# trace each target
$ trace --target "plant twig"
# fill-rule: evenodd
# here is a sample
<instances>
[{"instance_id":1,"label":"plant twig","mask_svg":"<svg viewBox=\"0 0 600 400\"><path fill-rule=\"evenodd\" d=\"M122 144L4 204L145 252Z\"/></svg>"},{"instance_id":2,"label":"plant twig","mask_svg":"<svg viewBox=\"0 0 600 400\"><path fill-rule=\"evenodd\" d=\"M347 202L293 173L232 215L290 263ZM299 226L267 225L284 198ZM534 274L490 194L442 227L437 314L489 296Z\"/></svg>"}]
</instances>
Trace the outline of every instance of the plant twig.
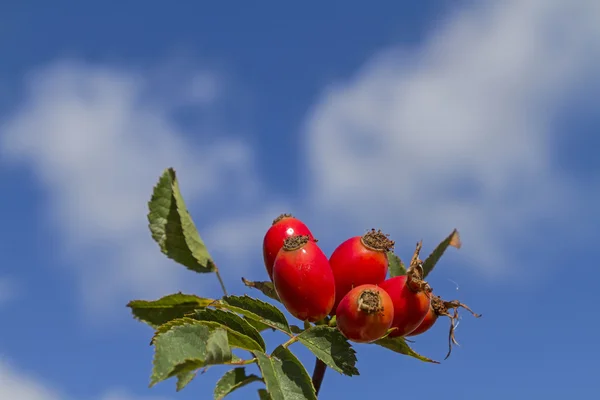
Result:
<instances>
[{"instance_id":1,"label":"plant twig","mask_svg":"<svg viewBox=\"0 0 600 400\"><path fill-rule=\"evenodd\" d=\"M222 290L225 296L228 296L228 294L224 284L224 282L220 274L218 267L215 264L215 273L217 277L220 284Z\"/></svg>"},{"instance_id":2,"label":"plant twig","mask_svg":"<svg viewBox=\"0 0 600 400\"><path fill-rule=\"evenodd\" d=\"M228 363L230 365L248 365L256 362L258 360L255 358L251 358L253 359L236 361Z\"/></svg>"},{"instance_id":3,"label":"plant twig","mask_svg":"<svg viewBox=\"0 0 600 400\"><path fill-rule=\"evenodd\" d=\"M327 366L323 361L316 357L316 361L312 377L312 382L315 389L316 395L318 395L320 388L324 378L327 367Z\"/></svg>"},{"instance_id":4,"label":"plant twig","mask_svg":"<svg viewBox=\"0 0 600 400\"><path fill-rule=\"evenodd\" d=\"M294 336L292 335L290 339L286 342L282 344L282 347L286 348L290 345L294 343L298 340L298 336Z\"/></svg>"}]
</instances>

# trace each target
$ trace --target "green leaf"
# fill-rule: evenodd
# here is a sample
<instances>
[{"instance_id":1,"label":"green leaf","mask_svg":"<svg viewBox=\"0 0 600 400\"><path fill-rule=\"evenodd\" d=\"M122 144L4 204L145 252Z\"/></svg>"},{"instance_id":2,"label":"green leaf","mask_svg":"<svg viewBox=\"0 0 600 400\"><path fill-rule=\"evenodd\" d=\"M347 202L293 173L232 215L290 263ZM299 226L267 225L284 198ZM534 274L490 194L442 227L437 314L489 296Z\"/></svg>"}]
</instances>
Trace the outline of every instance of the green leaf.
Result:
<instances>
[{"instance_id":1,"label":"green leaf","mask_svg":"<svg viewBox=\"0 0 600 400\"><path fill-rule=\"evenodd\" d=\"M384 347L395 352L416 358L422 361L427 362L439 364L439 362L426 357L419 354L410 348L403 337L397 337L393 338L385 337L374 342L374 344Z\"/></svg>"},{"instance_id":2,"label":"green leaf","mask_svg":"<svg viewBox=\"0 0 600 400\"><path fill-rule=\"evenodd\" d=\"M187 371L179 374L177 376L176 391L178 392L180 391L190 383L196 376L197 372L195 371Z\"/></svg>"},{"instance_id":3,"label":"green leaf","mask_svg":"<svg viewBox=\"0 0 600 400\"><path fill-rule=\"evenodd\" d=\"M449 246L455 247L460 250L461 244L462 246L458 232L455 228L450 235L440 243L430 255L426 259L423 264L424 278L432 271L439 260Z\"/></svg>"},{"instance_id":4,"label":"green leaf","mask_svg":"<svg viewBox=\"0 0 600 400\"><path fill-rule=\"evenodd\" d=\"M272 327L261 322L250 318L244 317L245 320L257 330L260 332L267 330L275 331L275 328L272 328Z\"/></svg>"},{"instance_id":5,"label":"green leaf","mask_svg":"<svg viewBox=\"0 0 600 400\"><path fill-rule=\"evenodd\" d=\"M315 400L317 399L313 385L310 376L300 361L287 349L280 345L276 348L271 356L258 352L254 353L255 355L269 394L272 400L298 400L302 399Z\"/></svg>"},{"instance_id":6,"label":"green leaf","mask_svg":"<svg viewBox=\"0 0 600 400\"><path fill-rule=\"evenodd\" d=\"M138 300L131 301L126 305L131 309L133 316L137 319L146 323L155 328L169 321L180 318L197 309L204 308L215 300L203 298L193 295L184 294L180 292L175 294L168 295L154 301Z\"/></svg>"},{"instance_id":7,"label":"green leaf","mask_svg":"<svg viewBox=\"0 0 600 400\"><path fill-rule=\"evenodd\" d=\"M261 400L272 400L271 396L269 394L266 389L260 389L258 390L259 398Z\"/></svg>"},{"instance_id":8,"label":"green leaf","mask_svg":"<svg viewBox=\"0 0 600 400\"><path fill-rule=\"evenodd\" d=\"M197 324L197 321L191 318L187 317L182 317L169 321L164 324L160 325L156 330L151 340L150 344L154 344L155 339L160 335L167 332L176 326L180 326L192 324L192 325Z\"/></svg>"},{"instance_id":9,"label":"green leaf","mask_svg":"<svg viewBox=\"0 0 600 400\"><path fill-rule=\"evenodd\" d=\"M291 333L290 327L284 314L276 307L263 301L244 295L246 296L228 296L224 297L219 301L213 304L216 307L223 307L235 312L242 314L248 318L253 319L269 326L287 333Z\"/></svg>"},{"instance_id":10,"label":"green leaf","mask_svg":"<svg viewBox=\"0 0 600 400\"><path fill-rule=\"evenodd\" d=\"M242 277L243 283L248 287L254 288L262 292L266 296L272 299L280 302L280 299L276 291L273 283L269 281L251 281L246 279Z\"/></svg>"},{"instance_id":11,"label":"green leaf","mask_svg":"<svg viewBox=\"0 0 600 400\"><path fill-rule=\"evenodd\" d=\"M389 267L389 271L390 277L405 275L407 271L405 266L401 259L395 254L390 250L387 255Z\"/></svg>"},{"instance_id":12,"label":"green leaf","mask_svg":"<svg viewBox=\"0 0 600 400\"><path fill-rule=\"evenodd\" d=\"M151 388L157 383L176 375L184 377L184 382L189 379L188 373L196 370L204 366L227 363L231 360L232 355L227 336L227 332L223 329L212 329L192 319L193 323L172 326L170 329L160 333L154 338L155 352L153 363L153 370L150 383Z\"/></svg>"},{"instance_id":13,"label":"green leaf","mask_svg":"<svg viewBox=\"0 0 600 400\"><path fill-rule=\"evenodd\" d=\"M310 351L327 365L333 369L348 376L359 375L359 371L354 367L357 360L354 350L346 338L342 335L338 329L326 326L314 326L298 335L298 340L307 347Z\"/></svg>"},{"instance_id":14,"label":"green leaf","mask_svg":"<svg viewBox=\"0 0 600 400\"><path fill-rule=\"evenodd\" d=\"M188 371L181 373L177 375L176 391L178 392L188 385L197 375L197 370L193 371ZM226 365L233 364L243 361L242 359L238 357L233 353L231 360L222 364ZM211 366L204 366L202 373L203 373Z\"/></svg>"},{"instance_id":15,"label":"green leaf","mask_svg":"<svg viewBox=\"0 0 600 400\"><path fill-rule=\"evenodd\" d=\"M261 381L261 378L253 374L247 376L244 367L239 367L226 372L219 380L216 385L214 392L214 400L221 400L230 393L253 382Z\"/></svg>"},{"instance_id":16,"label":"green leaf","mask_svg":"<svg viewBox=\"0 0 600 400\"><path fill-rule=\"evenodd\" d=\"M382 339L387 338L390 334L396 330L398 329L396 328L392 328L388 329L384 335L379 339Z\"/></svg>"},{"instance_id":17,"label":"green leaf","mask_svg":"<svg viewBox=\"0 0 600 400\"><path fill-rule=\"evenodd\" d=\"M168 257L194 271L200 273L215 272L216 267L204 243L200 237L180 192L179 186L174 168L167 168L154 188L151 199L148 204L149 210L148 216L149 226L153 239L158 243L162 252Z\"/></svg>"},{"instance_id":18,"label":"green leaf","mask_svg":"<svg viewBox=\"0 0 600 400\"><path fill-rule=\"evenodd\" d=\"M233 312L221 310L206 309L195 312L191 317L212 327L221 327L227 329L228 335L229 345L235 347L251 351L256 350L266 352L266 346L264 340L258 331L244 319Z\"/></svg>"},{"instance_id":19,"label":"green leaf","mask_svg":"<svg viewBox=\"0 0 600 400\"><path fill-rule=\"evenodd\" d=\"M226 364L234 363L243 361L243 359L239 357L234 354L232 354L232 359L227 363Z\"/></svg>"}]
</instances>

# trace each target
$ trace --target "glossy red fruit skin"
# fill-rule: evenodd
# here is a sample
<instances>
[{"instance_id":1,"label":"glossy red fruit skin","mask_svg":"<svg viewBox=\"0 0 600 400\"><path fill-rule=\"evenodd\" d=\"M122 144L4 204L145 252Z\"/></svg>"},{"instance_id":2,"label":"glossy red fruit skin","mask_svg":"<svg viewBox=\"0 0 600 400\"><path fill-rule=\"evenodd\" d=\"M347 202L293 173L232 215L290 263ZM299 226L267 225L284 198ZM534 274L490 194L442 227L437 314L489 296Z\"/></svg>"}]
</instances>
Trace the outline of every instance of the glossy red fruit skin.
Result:
<instances>
[{"instance_id":1,"label":"glossy red fruit skin","mask_svg":"<svg viewBox=\"0 0 600 400\"><path fill-rule=\"evenodd\" d=\"M296 250L281 249L276 257L273 268L273 282L278 295L286 309L295 317L303 321L316 322L327 316L333 307L335 296L335 287L334 278L327 257L314 241L310 240L305 244Z\"/></svg>"},{"instance_id":2,"label":"glossy red fruit skin","mask_svg":"<svg viewBox=\"0 0 600 400\"><path fill-rule=\"evenodd\" d=\"M394 315L393 303L389 295L386 291L375 285L366 284L356 287L350 291L343 297L338 306L336 312L337 327L346 338L352 341L360 343L369 343L379 339L384 335L391 326ZM359 299L361 295L365 290L375 291L379 294L382 308L382 310L374 313L369 313L360 309Z\"/></svg>"},{"instance_id":3,"label":"glossy red fruit skin","mask_svg":"<svg viewBox=\"0 0 600 400\"><path fill-rule=\"evenodd\" d=\"M422 323L430 309L431 299L429 293L425 292L414 292L407 283L407 275L393 277L379 284L390 296L392 300L394 308L394 319L392 324L392 328L398 328L388 335L392 337L404 336L412 332Z\"/></svg>"},{"instance_id":4,"label":"glossy red fruit skin","mask_svg":"<svg viewBox=\"0 0 600 400\"><path fill-rule=\"evenodd\" d=\"M379 284L385 280L388 272L388 260L385 252L367 248L361 241L361 236L357 236L349 239L340 244L330 256L329 261L335 278L336 286L336 301L332 313L333 316L337 311L337 306L341 300L352 288L366 284Z\"/></svg>"},{"instance_id":5,"label":"glossy red fruit skin","mask_svg":"<svg viewBox=\"0 0 600 400\"><path fill-rule=\"evenodd\" d=\"M308 227L300 220L292 216L285 216L277 221L269 228L264 237L263 244L263 255L265 266L271 280L273 280L273 265L279 251L283 246L284 240L289 237L296 235L308 235L314 242L314 238Z\"/></svg>"},{"instance_id":6,"label":"glossy red fruit skin","mask_svg":"<svg viewBox=\"0 0 600 400\"><path fill-rule=\"evenodd\" d=\"M434 325L438 318L438 315L431 306L430 308L422 322L421 322L417 328L404 336L414 336L419 335L427 331Z\"/></svg>"}]
</instances>

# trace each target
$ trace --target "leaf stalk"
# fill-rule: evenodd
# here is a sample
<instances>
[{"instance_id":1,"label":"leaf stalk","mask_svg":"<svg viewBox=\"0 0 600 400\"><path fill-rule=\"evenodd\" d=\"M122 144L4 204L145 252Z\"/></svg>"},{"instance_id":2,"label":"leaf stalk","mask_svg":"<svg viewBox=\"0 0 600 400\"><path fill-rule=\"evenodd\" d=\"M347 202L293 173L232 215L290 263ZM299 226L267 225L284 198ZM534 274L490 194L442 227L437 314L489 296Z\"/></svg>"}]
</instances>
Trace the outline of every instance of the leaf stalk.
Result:
<instances>
[{"instance_id":1,"label":"leaf stalk","mask_svg":"<svg viewBox=\"0 0 600 400\"><path fill-rule=\"evenodd\" d=\"M215 264L215 273L220 284L222 290L224 294L224 296L228 296L228 293L224 284L224 282L220 274L218 267Z\"/></svg>"}]
</instances>

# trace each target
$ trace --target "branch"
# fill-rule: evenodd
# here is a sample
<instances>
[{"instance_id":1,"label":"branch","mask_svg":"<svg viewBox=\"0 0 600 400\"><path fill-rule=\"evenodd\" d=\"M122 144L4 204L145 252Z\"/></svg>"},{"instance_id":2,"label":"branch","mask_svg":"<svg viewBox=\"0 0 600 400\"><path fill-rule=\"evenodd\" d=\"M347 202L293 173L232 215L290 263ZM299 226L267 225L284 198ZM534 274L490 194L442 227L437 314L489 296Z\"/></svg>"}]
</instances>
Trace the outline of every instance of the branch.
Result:
<instances>
[{"instance_id":1,"label":"branch","mask_svg":"<svg viewBox=\"0 0 600 400\"><path fill-rule=\"evenodd\" d=\"M317 357L313 373L312 380L313 385L315 389L316 395L318 395L322 382L324 378L327 367L325 363L318 358Z\"/></svg>"}]
</instances>

